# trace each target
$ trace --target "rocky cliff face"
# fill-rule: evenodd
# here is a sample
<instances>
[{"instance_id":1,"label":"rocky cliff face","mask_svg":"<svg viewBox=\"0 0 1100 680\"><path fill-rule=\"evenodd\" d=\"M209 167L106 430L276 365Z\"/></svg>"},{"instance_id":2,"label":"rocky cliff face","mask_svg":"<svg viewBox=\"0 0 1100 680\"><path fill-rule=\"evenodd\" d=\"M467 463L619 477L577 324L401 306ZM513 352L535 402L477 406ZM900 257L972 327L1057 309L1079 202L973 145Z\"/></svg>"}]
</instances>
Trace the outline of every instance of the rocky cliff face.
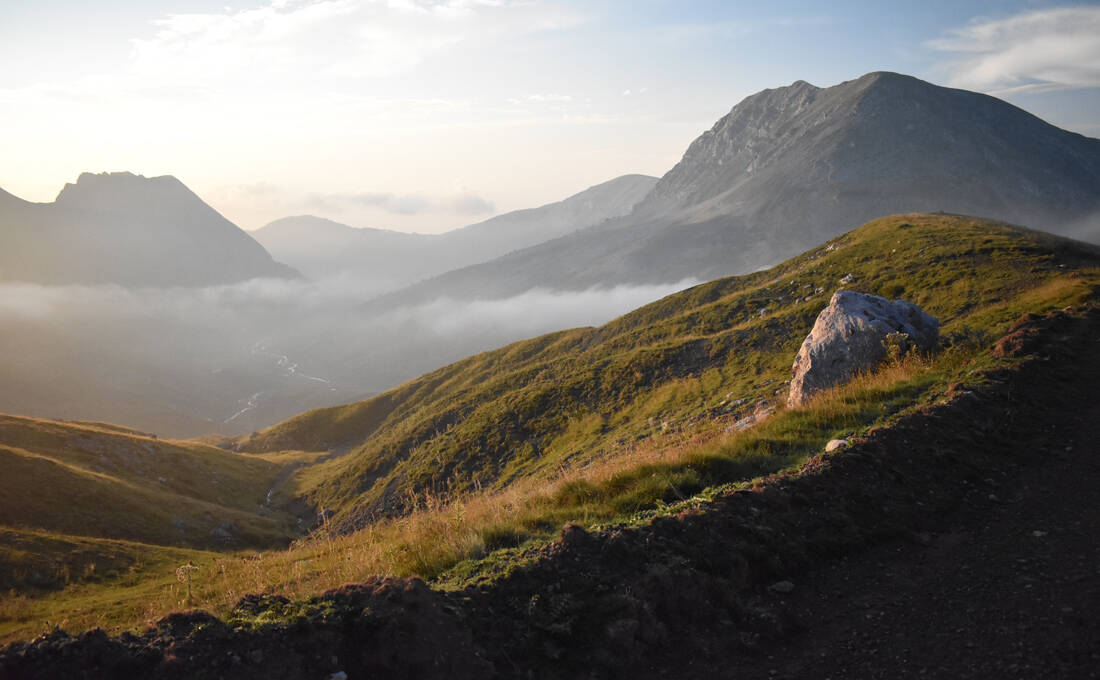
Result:
<instances>
[{"instance_id":1,"label":"rocky cliff face","mask_svg":"<svg viewBox=\"0 0 1100 680\"><path fill-rule=\"evenodd\" d=\"M259 277L285 277L297 275L292 269L276 262L253 238L211 208L177 179L170 176L150 178L123 172L81 175L76 183L66 184L53 203L33 204L6 194L0 202L0 229L5 247L0 253L0 280L56 284L94 284L109 283L138 286L199 286L234 282Z\"/></svg>"}]
</instances>

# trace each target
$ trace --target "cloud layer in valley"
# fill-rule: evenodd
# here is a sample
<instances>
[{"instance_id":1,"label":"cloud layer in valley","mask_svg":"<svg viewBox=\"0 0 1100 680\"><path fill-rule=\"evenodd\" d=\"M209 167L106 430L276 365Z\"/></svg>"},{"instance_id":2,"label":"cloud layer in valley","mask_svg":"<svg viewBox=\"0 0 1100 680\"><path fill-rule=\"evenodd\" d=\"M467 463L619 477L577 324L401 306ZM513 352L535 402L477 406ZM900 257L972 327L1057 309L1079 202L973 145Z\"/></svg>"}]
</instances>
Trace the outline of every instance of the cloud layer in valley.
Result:
<instances>
[{"instance_id":1,"label":"cloud layer in valley","mask_svg":"<svg viewBox=\"0 0 1100 680\"><path fill-rule=\"evenodd\" d=\"M76 286L0 285L0 353L21 359L0 365L0 411L50 417L108 420L170 435L192 436L210 432L245 433L314 407L358 399L475 352L562 328L599 324L694 282L573 292L531 291L510 299L491 301L440 300L368 316L359 310L371 293L351 277L318 281L253 280L234 285L194 289L127 289L115 286Z\"/></svg>"}]
</instances>

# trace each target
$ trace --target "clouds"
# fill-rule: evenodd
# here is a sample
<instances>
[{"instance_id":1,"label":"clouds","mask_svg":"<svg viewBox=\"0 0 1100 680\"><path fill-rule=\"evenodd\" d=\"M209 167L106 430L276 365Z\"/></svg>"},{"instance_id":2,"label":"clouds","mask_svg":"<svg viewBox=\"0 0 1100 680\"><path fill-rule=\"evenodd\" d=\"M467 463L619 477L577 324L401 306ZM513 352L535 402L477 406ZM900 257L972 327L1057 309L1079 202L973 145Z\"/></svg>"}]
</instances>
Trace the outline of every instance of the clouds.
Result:
<instances>
[{"instance_id":1,"label":"clouds","mask_svg":"<svg viewBox=\"0 0 1100 680\"><path fill-rule=\"evenodd\" d=\"M307 191L299 187L288 187L269 182L216 186L204 191L203 197L233 220L239 215L251 216L241 226L251 229L260 227L273 220L291 215L311 214L359 227L376 226L389 227L413 224L420 225L420 231L441 231L431 227L435 221L448 226L469 224L496 213L498 208L493 201L456 183L452 191L439 194L378 191L324 192ZM417 218L417 222L405 221Z\"/></svg>"},{"instance_id":2,"label":"clouds","mask_svg":"<svg viewBox=\"0 0 1100 680\"><path fill-rule=\"evenodd\" d=\"M506 299L469 301L440 299L415 307L395 310L389 314L395 317L409 317L443 337L476 337L480 329L497 329L514 338L529 337L563 328L603 324L623 313L701 282L694 280L685 280L677 283L599 288L570 292L535 289Z\"/></svg>"},{"instance_id":3,"label":"clouds","mask_svg":"<svg viewBox=\"0 0 1100 680\"><path fill-rule=\"evenodd\" d=\"M280 78L363 79L392 77L406 72L434 56L463 43L489 39L496 35L532 33L574 25L581 15L555 5L508 0L274 0L258 7L220 12L175 14L156 21L155 35L132 40L131 59L136 70L145 73L159 73L174 79L222 79L243 74L258 80L270 75Z\"/></svg>"},{"instance_id":4,"label":"clouds","mask_svg":"<svg viewBox=\"0 0 1100 680\"><path fill-rule=\"evenodd\" d=\"M378 192L362 192L347 194L322 194L314 195L306 199L305 203L319 210L329 212L343 212L350 206L358 206L377 209L391 214L408 216L429 213L438 213L468 216L484 215L495 212L495 207L492 202L474 194L464 192L449 196L433 197L417 194L401 194Z\"/></svg>"},{"instance_id":5,"label":"clouds","mask_svg":"<svg viewBox=\"0 0 1100 680\"><path fill-rule=\"evenodd\" d=\"M106 419L162 433L191 436L212 432L245 433L312 407L350 401L370 392L376 392L473 353L562 328L598 324L695 282L569 292L534 290L508 299L472 301L445 299L373 313L364 312L363 302L375 293L363 281L349 275L315 281L255 279L237 284L205 288L129 289L113 286L50 286L0 283L0 353L11 360L0 363L0 407L52 417ZM247 404L253 404L246 416L235 417Z\"/></svg>"},{"instance_id":6,"label":"clouds","mask_svg":"<svg viewBox=\"0 0 1100 680\"><path fill-rule=\"evenodd\" d=\"M545 94L537 93L526 96L526 100L531 102L542 103L563 103L572 101L572 96L561 94Z\"/></svg>"},{"instance_id":7,"label":"clouds","mask_svg":"<svg viewBox=\"0 0 1100 680\"><path fill-rule=\"evenodd\" d=\"M1002 95L1018 92L1035 92L1100 86L1100 7L1073 7L1030 11L999 19L976 19L965 27L953 30L945 37L927 42L932 49L952 55L945 67L950 85Z\"/></svg>"}]
</instances>

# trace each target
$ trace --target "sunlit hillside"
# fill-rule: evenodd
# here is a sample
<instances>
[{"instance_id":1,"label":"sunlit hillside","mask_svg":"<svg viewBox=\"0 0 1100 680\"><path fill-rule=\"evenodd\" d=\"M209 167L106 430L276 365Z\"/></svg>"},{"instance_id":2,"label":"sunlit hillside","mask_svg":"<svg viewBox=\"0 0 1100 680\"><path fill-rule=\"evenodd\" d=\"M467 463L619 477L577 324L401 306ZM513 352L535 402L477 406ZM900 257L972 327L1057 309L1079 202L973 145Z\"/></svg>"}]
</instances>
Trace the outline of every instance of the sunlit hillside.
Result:
<instances>
[{"instance_id":1,"label":"sunlit hillside","mask_svg":"<svg viewBox=\"0 0 1100 680\"><path fill-rule=\"evenodd\" d=\"M113 426L8 418L3 423L11 469L5 483L3 572L19 593L2 603L4 635L9 639L30 636L51 620L74 630L92 625L134 629L188 602L175 568L193 560L193 604L224 614L247 592L264 592L302 598L374 574L419 575L456 587L506 573L525 548L551 539L570 521L587 527L643 523L740 488L759 476L797 465L834 438L854 436L940 398L955 381L990 362L988 346L1024 313L1039 313L1094 301L1100 286L1100 255L1095 247L1000 223L949 215L902 215L874 221L766 272L714 281L653 303L599 328L568 330L471 357L364 402L306 413L241 441L223 440L220 447L161 440ZM903 357L797 410L783 407L792 356L842 277L848 288L915 301L943 323L941 352Z\"/></svg>"}]
</instances>

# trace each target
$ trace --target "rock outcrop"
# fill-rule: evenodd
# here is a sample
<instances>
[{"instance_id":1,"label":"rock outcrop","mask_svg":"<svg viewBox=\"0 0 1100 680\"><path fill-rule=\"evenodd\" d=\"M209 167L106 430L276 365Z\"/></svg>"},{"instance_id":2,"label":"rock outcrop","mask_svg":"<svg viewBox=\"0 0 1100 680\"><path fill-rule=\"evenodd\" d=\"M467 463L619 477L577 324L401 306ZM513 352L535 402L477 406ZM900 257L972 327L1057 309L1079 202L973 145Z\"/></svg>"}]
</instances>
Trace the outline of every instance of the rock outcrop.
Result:
<instances>
[{"instance_id":1,"label":"rock outcrop","mask_svg":"<svg viewBox=\"0 0 1100 680\"><path fill-rule=\"evenodd\" d=\"M928 352L938 344L939 321L914 304L903 300L890 301L878 296L839 289L832 297L829 304L820 314L794 360L788 406L801 406L814 393L847 381L858 372L872 369L886 357L888 343L896 342L900 351L906 351L913 346Z\"/></svg>"}]
</instances>

